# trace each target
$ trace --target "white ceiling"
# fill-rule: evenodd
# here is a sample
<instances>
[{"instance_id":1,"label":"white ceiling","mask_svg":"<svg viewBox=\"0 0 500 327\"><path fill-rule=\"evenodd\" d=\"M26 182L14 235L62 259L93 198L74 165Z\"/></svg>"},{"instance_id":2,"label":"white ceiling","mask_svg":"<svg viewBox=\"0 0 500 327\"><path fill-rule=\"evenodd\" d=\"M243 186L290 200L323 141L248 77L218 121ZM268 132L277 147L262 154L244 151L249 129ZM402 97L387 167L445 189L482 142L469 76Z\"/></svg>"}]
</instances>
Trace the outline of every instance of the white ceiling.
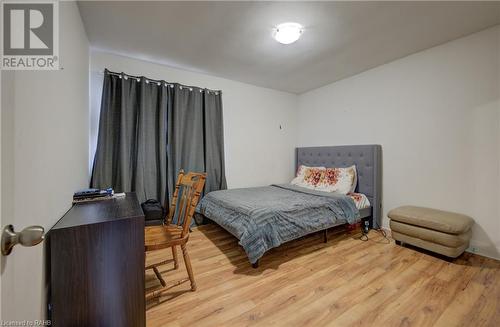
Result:
<instances>
[{"instance_id":1,"label":"white ceiling","mask_svg":"<svg viewBox=\"0 0 500 327\"><path fill-rule=\"evenodd\" d=\"M114 1L106 2L81 1L79 7L89 39L93 48L161 63L175 67L209 74L294 93L300 93L319 87L402 57L465 35L473 33L500 23L500 2L245 2L164 2ZM298 22L306 27L300 40L291 45L278 44L271 36L273 26L286 21Z\"/></svg>"}]
</instances>

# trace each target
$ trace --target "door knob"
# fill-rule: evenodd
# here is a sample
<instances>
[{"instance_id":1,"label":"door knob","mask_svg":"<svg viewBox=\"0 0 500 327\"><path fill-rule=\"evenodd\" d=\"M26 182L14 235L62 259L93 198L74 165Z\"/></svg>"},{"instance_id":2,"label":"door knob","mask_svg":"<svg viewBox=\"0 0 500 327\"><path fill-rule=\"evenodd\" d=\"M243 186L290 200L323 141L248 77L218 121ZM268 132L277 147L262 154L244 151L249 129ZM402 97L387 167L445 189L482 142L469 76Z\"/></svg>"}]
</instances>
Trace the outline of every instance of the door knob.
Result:
<instances>
[{"instance_id":1,"label":"door knob","mask_svg":"<svg viewBox=\"0 0 500 327\"><path fill-rule=\"evenodd\" d=\"M1 251L3 255L9 255L16 244L20 244L24 246L33 246L39 244L44 238L44 228L41 226L30 226L25 228L20 232L15 232L13 225L8 225L3 228L1 239Z\"/></svg>"}]
</instances>

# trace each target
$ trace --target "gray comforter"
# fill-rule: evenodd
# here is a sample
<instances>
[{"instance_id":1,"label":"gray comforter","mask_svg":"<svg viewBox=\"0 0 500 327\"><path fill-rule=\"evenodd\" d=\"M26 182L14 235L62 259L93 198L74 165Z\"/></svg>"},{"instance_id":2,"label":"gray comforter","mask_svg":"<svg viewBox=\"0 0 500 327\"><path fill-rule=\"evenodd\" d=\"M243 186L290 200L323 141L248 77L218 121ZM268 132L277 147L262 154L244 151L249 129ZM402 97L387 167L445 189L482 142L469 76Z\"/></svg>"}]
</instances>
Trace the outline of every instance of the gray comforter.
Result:
<instances>
[{"instance_id":1,"label":"gray comforter","mask_svg":"<svg viewBox=\"0 0 500 327\"><path fill-rule=\"evenodd\" d=\"M352 199L344 195L333 193L319 192L288 184L263 187L249 188L216 191L208 194L201 200L196 211L217 223L239 239L239 244L244 248L251 263L255 263L268 250L289 241L317 231L347 222L353 224L359 219L359 212Z\"/></svg>"}]
</instances>

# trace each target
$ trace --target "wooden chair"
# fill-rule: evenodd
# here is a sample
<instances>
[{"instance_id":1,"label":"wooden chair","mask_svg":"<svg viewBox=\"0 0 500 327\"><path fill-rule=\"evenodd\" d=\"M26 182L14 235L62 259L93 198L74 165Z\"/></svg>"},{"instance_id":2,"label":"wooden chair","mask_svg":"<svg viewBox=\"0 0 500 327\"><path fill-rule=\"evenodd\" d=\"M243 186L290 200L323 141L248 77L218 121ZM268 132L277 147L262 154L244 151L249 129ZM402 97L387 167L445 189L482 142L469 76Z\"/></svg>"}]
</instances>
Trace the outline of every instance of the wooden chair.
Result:
<instances>
[{"instance_id":1,"label":"wooden chair","mask_svg":"<svg viewBox=\"0 0 500 327\"><path fill-rule=\"evenodd\" d=\"M145 252L163 249L170 247L172 250L173 259L163 261L146 266L146 270L152 269L162 285L162 289L147 292L146 299L158 297L167 290L189 280L191 284L191 290L195 292L196 286L190 260L186 246L189 236L189 227L205 183L206 173L185 173L182 169L178 176L169 212L163 225L159 226L147 226L145 229ZM176 247L180 245L183 255L185 264L189 278L178 281L167 287L167 284L161 275L157 267L174 261L174 269L178 269L178 260Z\"/></svg>"}]
</instances>

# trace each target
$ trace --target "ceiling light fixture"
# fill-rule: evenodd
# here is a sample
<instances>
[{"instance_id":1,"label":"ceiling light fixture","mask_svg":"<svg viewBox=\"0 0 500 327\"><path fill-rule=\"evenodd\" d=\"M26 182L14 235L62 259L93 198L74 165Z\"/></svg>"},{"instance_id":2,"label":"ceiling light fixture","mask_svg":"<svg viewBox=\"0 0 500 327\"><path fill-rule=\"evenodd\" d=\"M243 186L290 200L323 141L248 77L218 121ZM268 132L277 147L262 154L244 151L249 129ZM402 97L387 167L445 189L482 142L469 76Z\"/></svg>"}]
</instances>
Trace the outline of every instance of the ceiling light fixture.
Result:
<instances>
[{"instance_id":1,"label":"ceiling light fixture","mask_svg":"<svg viewBox=\"0 0 500 327\"><path fill-rule=\"evenodd\" d=\"M288 23L283 23L276 26L273 33L273 38L280 43L285 44L290 44L298 40L303 32L303 26L297 23L287 22Z\"/></svg>"}]
</instances>

